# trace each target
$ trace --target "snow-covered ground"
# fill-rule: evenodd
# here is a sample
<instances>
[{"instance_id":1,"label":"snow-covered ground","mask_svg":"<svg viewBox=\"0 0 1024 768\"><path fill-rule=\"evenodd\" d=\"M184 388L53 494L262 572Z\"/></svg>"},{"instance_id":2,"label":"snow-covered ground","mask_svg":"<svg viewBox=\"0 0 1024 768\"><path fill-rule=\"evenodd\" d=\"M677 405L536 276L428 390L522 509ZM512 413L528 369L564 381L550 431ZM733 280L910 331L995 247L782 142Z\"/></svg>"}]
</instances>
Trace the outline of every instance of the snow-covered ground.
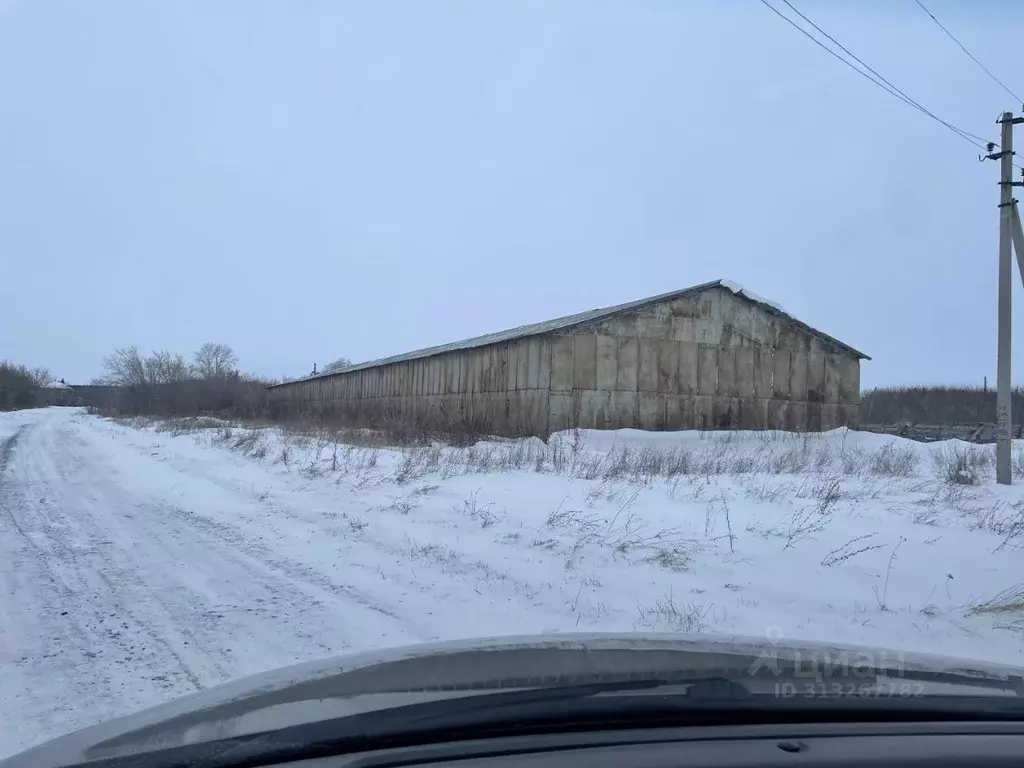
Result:
<instances>
[{"instance_id":1,"label":"snow-covered ground","mask_svg":"<svg viewBox=\"0 0 1024 768\"><path fill-rule=\"evenodd\" d=\"M1024 618L1014 610L977 610L977 606L1024 581L1024 484L1000 488L992 482L992 448L953 442L929 445L845 430L805 437L774 433L571 432L540 440L492 441L461 449L437 445L382 449L373 433L333 436L296 437L205 420L157 424L114 423L65 407L0 415L0 757L67 731L242 675L331 654L437 639L536 632L633 630L704 631L877 645L1024 664ZM1024 446L1017 446L1016 467L1024 470ZM1024 597L1003 595L1002 602L1024 604Z\"/></svg>"}]
</instances>

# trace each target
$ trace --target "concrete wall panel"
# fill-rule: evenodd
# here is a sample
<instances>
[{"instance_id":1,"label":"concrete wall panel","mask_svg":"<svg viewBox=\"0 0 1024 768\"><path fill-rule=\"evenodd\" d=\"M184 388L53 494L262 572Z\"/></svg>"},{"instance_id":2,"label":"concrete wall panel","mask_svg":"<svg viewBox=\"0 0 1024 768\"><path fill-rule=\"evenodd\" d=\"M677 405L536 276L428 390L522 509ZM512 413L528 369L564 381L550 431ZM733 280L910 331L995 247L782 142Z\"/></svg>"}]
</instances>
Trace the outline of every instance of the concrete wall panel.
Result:
<instances>
[{"instance_id":1,"label":"concrete wall panel","mask_svg":"<svg viewBox=\"0 0 1024 768\"><path fill-rule=\"evenodd\" d=\"M571 392L556 392L552 391L549 396L549 411L548 426L551 432L567 429L571 427L574 414L574 399Z\"/></svg>"},{"instance_id":2,"label":"concrete wall panel","mask_svg":"<svg viewBox=\"0 0 1024 768\"><path fill-rule=\"evenodd\" d=\"M601 429L607 429L612 422L612 391L584 390L578 393L578 398L580 417L579 426L584 428Z\"/></svg>"},{"instance_id":3,"label":"concrete wall panel","mask_svg":"<svg viewBox=\"0 0 1024 768\"><path fill-rule=\"evenodd\" d=\"M810 402L822 402L826 400L825 393L826 389L825 380L825 355L817 354L810 354L807 359L807 370L806 397L800 399L805 399Z\"/></svg>"},{"instance_id":4,"label":"concrete wall panel","mask_svg":"<svg viewBox=\"0 0 1024 768\"><path fill-rule=\"evenodd\" d=\"M792 400L787 403L785 414L785 429L792 431L802 432L807 430L807 408L808 404L804 401L796 401Z\"/></svg>"},{"instance_id":5,"label":"concrete wall panel","mask_svg":"<svg viewBox=\"0 0 1024 768\"><path fill-rule=\"evenodd\" d=\"M516 350L516 390L524 390L528 388L529 372L529 348L527 343L520 341L515 344Z\"/></svg>"},{"instance_id":6,"label":"concrete wall panel","mask_svg":"<svg viewBox=\"0 0 1024 768\"><path fill-rule=\"evenodd\" d=\"M808 358L806 354L802 352L791 352L790 375L790 399L796 401L806 401L807 395Z\"/></svg>"},{"instance_id":7,"label":"concrete wall panel","mask_svg":"<svg viewBox=\"0 0 1024 768\"><path fill-rule=\"evenodd\" d=\"M734 349L735 361L735 375L737 395L742 398L752 398L756 395L755 378L755 353L761 350L749 347L738 347Z\"/></svg>"},{"instance_id":8,"label":"concrete wall panel","mask_svg":"<svg viewBox=\"0 0 1024 768\"><path fill-rule=\"evenodd\" d=\"M837 403L840 399L840 387L841 367L840 356L835 354L826 354L824 357L825 366L824 379L824 401L830 403Z\"/></svg>"},{"instance_id":9,"label":"concrete wall panel","mask_svg":"<svg viewBox=\"0 0 1024 768\"><path fill-rule=\"evenodd\" d=\"M573 373L573 390L592 390L596 388L596 335L572 335Z\"/></svg>"},{"instance_id":10,"label":"concrete wall panel","mask_svg":"<svg viewBox=\"0 0 1024 768\"><path fill-rule=\"evenodd\" d=\"M540 350L538 380L538 389L547 390L551 388L552 354L552 343L550 338L542 338L538 340L540 346Z\"/></svg>"},{"instance_id":11,"label":"concrete wall panel","mask_svg":"<svg viewBox=\"0 0 1024 768\"><path fill-rule=\"evenodd\" d=\"M671 340L662 340L657 342L657 391L664 394L677 395L680 391L679 358L679 343Z\"/></svg>"},{"instance_id":12,"label":"concrete wall panel","mask_svg":"<svg viewBox=\"0 0 1024 768\"><path fill-rule=\"evenodd\" d=\"M821 431L823 422L822 420L823 414L822 408L824 404L818 401L801 403L805 406L806 412L806 417L805 428L809 431Z\"/></svg>"},{"instance_id":13,"label":"concrete wall panel","mask_svg":"<svg viewBox=\"0 0 1024 768\"><path fill-rule=\"evenodd\" d=\"M719 346L718 351L718 378L717 395L728 397L737 397L739 393L737 382L737 367L736 358L737 348Z\"/></svg>"},{"instance_id":14,"label":"concrete wall panel","mask_svg":"<svg viewBox=\"0 0 1024 768\"><path fill-rule=\"evenodd\" d=\"M773 397L773 388L772 383L774 362L771 349L763 347L753 349L754 387L754 393L756 397L764 399Z\"/></svg>"},{"instance_id":15,"label":"concrete wall panel","mask_svg":"<svg viewBox=\"0 0 1024 768\"><path fill-rule=\"evenodd\" d=\"M595 339L596 357L596 388L600 390L609 391L616 389L617 385L617 356L618 342L615 337L604 335L596 335Z\"/></svg>"},{"instance_id":16,"label":"concrete wall panel","mask_svg":"<svg viewBox=\"0 0 1024 768\"><path fill-rule=\"evenodd\" d=\"M860 394L859 373L860 367L858 361L848 357L839 356L839 396L840 402L860 405Z\"/></svg>"},{"instance_id":17,"label":"concrete wall panel","mask_svg":"<svg viewBox=\"0 0 1024 768\"><path fill-rule=\"evenodd\" d=\"M537 338L532 338L527 341L527 389L540 389L541 355L542 341Z\"/></svg>"},{"instance_id":18,"label":"concrete wall panel","mask_svg":"<svg viewBox=\"0 0 1024 768\"><path fill-rule=\"evenodd\" d=\"M715 411L714 407L715 395L697 395L692 398L694 405L694 429L712 429L714 426L714 415Z\"/></svg>"},{"instance_id":19,"label":"concrete wall panel","mask_svg":"<svg viewBox=\"0 0 1024 768\"><path fill-rule=\"evenodd\" d=\"M698 344L698 392L702 395L713 396L717 394L718 384L718 348L712 345Z\"/></svg>"},{"instance_id":20,"label":"concrete wall panel","mask_svg":"<svg viewBox=\"0 0 1024 768\"><path fill-rule=\"evenodd\" d=\"M679 347L679 394L684 395L693 395L698 393L698 345L694 342L680 342Z\"/></svg>"},{"instance_id":21,"label":"concrete wall panel","mask_svg":"<svg viewBox=\"0 0 1024 768\"><path fill-rule=\"evenodd\" d=\"M768 420L768 409L769 399L760 397L755 397L743 400L741 405L743 412L743 428L747 429L762 430L767 428Z\"/></svg>"},{"instance_id":22,"label":"concrete wall panel","mask_svg":"<svg viewBox=\"0 0 1024 768\"><path fill-rule=\"evenodd\" d=\"M773 356L773 377L772 384L773 398L778 399L789 399L791 392L790 382L792 359L791 353L787 350L775 349Z\"/></svg>"},{"instance_id":23,"label":"concrete wall panel","mask_svg":"<svg viewBox=\"0 0 1024 768\"><path fill-rule=\"evenodd\" d=\"M659 430L664 428L665 420L663 406L664 397L649 391L640 391L638 395L638 425L640 429L651 430Z\"/></svg>"},{"instance_id":24,"label":"concrete wall panel","mask_svg":"<svg viewBox=\"0 0 1024 768\"><path fill-rule=\"evenodd\" d=\"M840 404L832 402L820 403L821 415L821 429L826 430L831 430L843 425L840 419L839 409Z\"/></svg>"},{"instance_id":25,"label":"concrete wall panel","mask_svg":"<svg viewBox=\"0 0 1024 768\"><path fill-rule=\"evenodd\" d=\"M612 429L634 427L637 423L638 393L634 391L626 391L616 390L611 393L611 411L609 419Z\"/></svg>"},{"instance_id":26,"label":"concrete wall panel","mask_svg":"<svg viewBox=\"0 0 1024 768\"><path fill-rule=\"evenodd\" d=\"M637 391L639 380L639 341L634 338L618 338L617 370L617 382L616 389L620 391Z\"/></svg>"},{"instance_id":27,"label":"concrete wall panel","mask_svg":"<svg viewBox=\"0 0 1024 768\"><path fill-rule=\"evenodd\" d=\"M573 387L574 366L573 361L573 336L555 336L550 339L551 351L551 369L550 390L555 391L571 391ZM554 415L554 404L551 411Z\"/></svg>"},{"instance_id":28,"label":"concrete wall panel","mask_svg":"<svg viewBox=\"0 0 1024 768\"><path fill-rule=\"evenodd\" d=\"M658 341L642 337L639 341L639 364L638 387L641 392L658 392L658 362L657 357Z\"/></svg>"}]
</instances>

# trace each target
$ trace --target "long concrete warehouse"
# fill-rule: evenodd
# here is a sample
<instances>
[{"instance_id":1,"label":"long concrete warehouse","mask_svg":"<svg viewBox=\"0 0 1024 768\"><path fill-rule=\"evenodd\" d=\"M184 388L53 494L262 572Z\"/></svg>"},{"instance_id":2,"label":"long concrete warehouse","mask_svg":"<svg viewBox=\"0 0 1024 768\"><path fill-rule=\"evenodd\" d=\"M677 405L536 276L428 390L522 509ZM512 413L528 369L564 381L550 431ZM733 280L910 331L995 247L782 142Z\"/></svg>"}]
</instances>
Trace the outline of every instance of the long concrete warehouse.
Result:
<instances>
[{"instance_id":1,"label":"long concrete warehouse","mask_svg":"<svg viewBox=\"0 0 1024 768\"><path fill-rule=\"evenodd\" d=\"M494 435L545 435L564 428L749 429L820 430L857 425L860 397L860 361L870 358L840 341L797 320L777 306L723 279L665 294L373 361L270 387L271 407L280 415L331 414L352 423L371 425L397 421L442 430L459 426Z\"/></svg>"}]
</instances>

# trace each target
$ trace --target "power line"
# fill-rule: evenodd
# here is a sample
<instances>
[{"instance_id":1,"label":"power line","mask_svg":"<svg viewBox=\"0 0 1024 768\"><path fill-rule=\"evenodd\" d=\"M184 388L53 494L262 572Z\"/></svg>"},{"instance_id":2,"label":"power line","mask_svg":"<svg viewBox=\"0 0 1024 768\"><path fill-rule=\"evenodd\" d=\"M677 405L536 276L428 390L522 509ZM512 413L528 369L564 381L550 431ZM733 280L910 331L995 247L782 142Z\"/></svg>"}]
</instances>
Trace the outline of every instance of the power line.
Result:
<instances>
[{"instance_id":1,"label":"power line","mask_svg":"<svg viewBox=\"0 0 1024 768\"><path fill-rule=\"evenodd\" d=\"M1024 101L1018 96L1004 83L998 78L967 49L936 17L920 0L915 0L916 3L953 42L972 60L994 81L1004 89L1009 95L1013 97L1018 104L1024 103Z\"/></svg>"},{"instance_id":2,"label":"power line","mask_svg":"<svg viewBox=\"0 0 1024 768\"><path fill-rule=\"evenodd\" d=\"M794 21L782 13L765 0L761 2L803 34L866 78L899 100L938 122L977 148L985 150L988 140L964 130L942 119L913 99L829 34L805 15L788 0L782 0L789 8L821 34L867 70L867 72L860 69L831 49Z\"/></svg>"}]
</instances>

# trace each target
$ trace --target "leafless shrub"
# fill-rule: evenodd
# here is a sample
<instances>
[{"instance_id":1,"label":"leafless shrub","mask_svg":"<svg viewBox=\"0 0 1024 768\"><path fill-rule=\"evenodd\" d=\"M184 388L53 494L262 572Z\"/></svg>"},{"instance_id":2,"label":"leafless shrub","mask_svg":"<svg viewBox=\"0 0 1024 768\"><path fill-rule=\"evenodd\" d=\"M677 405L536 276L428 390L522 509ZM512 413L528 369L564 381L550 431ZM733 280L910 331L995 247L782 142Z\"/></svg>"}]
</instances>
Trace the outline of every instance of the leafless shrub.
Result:
<instances>
[{"instance_id":1,"label":"leafless shrub","mask_svg":"<svg viewBox=\"0 0 1024 768\"><path fill-rule=\"evenodd\" d=\"M868 467L871 474L897 477L909 477L916 470L919 459L918 454L913 446L901 446L891 441L875 451L869 456Z\"/></svg>"},{"instance_id":2,"label":"leafless shrub","mask_svg":"<svg viewBox=\"0 0 1024 768\"><path fill-rule=\"evenodd\" d=\"M776 537L786 540L783 549L787 550L792 548L801 541L812 538L826 529L831 520L831 508L823 508L819 505L807 505L786 515L775 524L768 526L755 522L748 525L746 530L760 534L763 538Z\"/></svg>"},{"instance_id":3,"label":"leafless shrub","mask_svg":"<svg viewBox=\"0 0 1024 768\"><path fill-rule=\"evenodd\" d=\"M483 528L489 527L503 518L492 510L493 501L482 505L478 502L479 489L470 493L469 497L463 500L461 506L454 506L455 511L463 514L479 522Z\"/></svg>"},{"instance_id":4,"label":"leafless shrub","mask_svg":"<svg viewBox=\"0 0 1024 768\"><path fill-rule=\"evenodd\" d=\"M749 485L745 487L745 492L748 497L763 503L777 503L792 492L792 487L787 485L765 482L754 485Z\"/></svg>"},{"instance_id":5,"label":"leafless shrub","mask_svg":"<svg viewBox=\"0 0 1024 768\"><path fill-rule=\"evenodd\" d=\"M829 510L845 497L839 477L827 475L823 477L819 475L812 475L803 481L795 492L795 496L802 498L814 498L817 502L816 507L823 512Z\"/></svg>"},{"instance_id":6,"label":"leafless shrub","mask_svg":"<svg viewBox=\"0 0 1024 768\"><path fill-rule=\"evenodd\" d=\"M391 479L398 484L403 484L433 473L439 473L445 462L447 455L445 447L438 444L433 444L406 448L402 450L400 459Z\"/></svg>"},{"instance_id":7,"label":"leafless shrub","mask_svg":"<svg viewBox=\"0 0 1024 768\"><path fill-rule=\"evenodd\" d=\"M868 458L864 450L857 448L853 448L844 446L838 456L838 464L841 472L845 475L849 476L861 474L868 462Z\"/></svg>"},{"instance_id":8,"label":"leafless shrub","mask_svg":"<svg viewBox=\"0 0 1024 768\"><path fill-rule=\"evenodd\" d=\"M976 485L979 480L978 470L988 463L986 454L981 451L973 451L969 447L952 444L932 453L932 458L937 474L947 483L951 485Z\"/></svg>"},{"instance_id":9,"label":"leafless shrub","mask_svg":"<svg viewBox=\"0 0 1024 768\"><path fill-rule=\"evenodd\" d=\"M265 440L265 434L263 430L245 430L236 434L232 443L232 448L244 455L256 458L264 458L267 452L267 448Z\"/></svg>"},{"instance_id":10,"label":"leafless shrub","mask_svg":"<svg viewBox=\"0 0 1024 768\"><path fill-rule=\"evenodd\" d=\"M1014 477L1024 477L1024 447L1017 445L1012 452L1012 473Z\"/></svg>"},{"instance_id":11,"label":"leafless shrub","mask_svg":"<svg viewBox=\"0 0 1024 768\"><path fill-rule=\"evenodd\" d=\"M997 551L1006 547L1018 547L1020 541L1024 540L1024 501L1018 501L1011 504L1001 501L997 501L991 507L985 508L978 507L966 510L965 514L970 519L969 528L973 530L983 530L992 533L1001 538L1000 544L996 547Z\"/></svg>"},{"instance_id":12,"label":"leafless shrub","mask_svg":"<svg viewBox=\"0 0 1024 768\"><path fill-rule=\"evenodd\" d=\"M767 471L776 474L797 474L806 471L811 461L812 455L807 442L788 445L785 449L770 453L767 458Z\"/></svg>"},{"instance_id":13,"label":"leafless shrub","mask_svg":"<svg viewBox=\"0 0 1024 768\"><path fill-rule=\"evenodd\" d=\"M408 497L393 497L390 504L382 507L382 509L396 511L402 514L408 515L415 506L415 505L411 499L412 495L411 493Z\"/></svg>"},{"instance_id":14,"label":"leafless shrub","mask_svg":"<svg viewBox=\"0 0 1024 768\"><path fill-rule=\"evenodd\" d=\"M941 511L933 504L929 504L921 508L917 509L911 514L911 519L914 524L935 526L941 522Z\"/></svg>"},{"instance_id":15,"label":"leafless shrub","mask_svg":"<svg viewBox=\"0 0 1024 768\"><path fill-rule=\"evenodd\" d=\"M324 470L318 462L314 459L309 462L299 470L300 474L304 477L311 480L319 478L324 474Z\"/></svg>"},{"instance_id":16,"label":"leafless shrub","mask_svg":"<svg viewBox=\"0 0 1024 768\"><path fill-rule=\"evenodd\" d=\"M788 516L784 534L786 541L784 549L790 549L798 542L812 537L816 534L825 530L831 520L831 512L818 506L806 507L795 511Z\"/></svg>"},{"instance_id":17,"label":"leafless shrub","mask_svg":"<svg viewBox=\"0 0 1024 768\"><path fill-rule=\"evenodd\" d=\"M867 544L866 542L878 534L872 533L855 537L828 553L821 561L821 565L828 567L838 565L858 555L874 550L883 548L884 545L878 544Z\"/></svg>"},{"instance_id":18,"label":"leafless shrub","mask_svg":"<svg viewBox=\"0 0 1024 768\"><path fill-rule=\"evenodd\" d=\"M594 532L598 527L597 516L586 514L580 510L567 509L563 506L568 497L565 498L554 511L550 513L545 524L548 529L567 529L578 533L587 534Z\"/></svg>"}]
</instances>

